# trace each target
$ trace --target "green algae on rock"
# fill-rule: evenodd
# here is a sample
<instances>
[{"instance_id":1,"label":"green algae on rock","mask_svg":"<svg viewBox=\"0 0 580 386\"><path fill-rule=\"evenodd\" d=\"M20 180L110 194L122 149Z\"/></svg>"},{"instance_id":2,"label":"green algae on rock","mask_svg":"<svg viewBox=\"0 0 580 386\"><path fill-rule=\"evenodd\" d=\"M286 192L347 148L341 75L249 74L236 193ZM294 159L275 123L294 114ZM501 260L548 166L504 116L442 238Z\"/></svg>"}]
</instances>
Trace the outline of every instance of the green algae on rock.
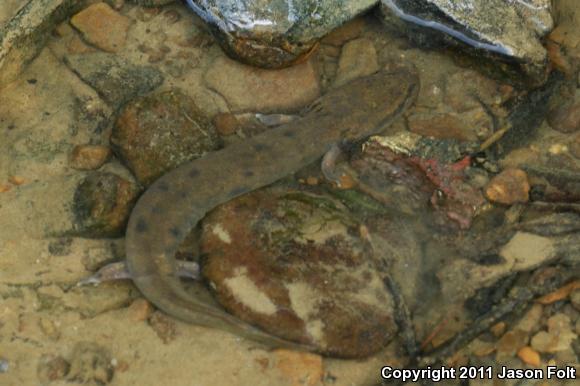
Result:
<instances>
[{"instance_id":1,"label":"green algae on rock","mask_svg":"<svg viewBox=\"0 0 580 386\"><path fill-rule=\"evenodd\" d=\"M206 257L203 272L218 300L227 310L241 319L282 338L316 347L320 353L340 357L365 357L382 349L393 337L397 330L393 315L393 301L376 268L372 249L361 232L361 226L337 200L314 194L276 189L267 189L246 195L229 202L212 211L203 224L201 248Z\"/></svg>"},{"instance_id":2,"label":"green algae on rock","mask_svg":"<svg viewBox=\"0 0 580 386\"><path fill-rule=\"evenodd\" d=\"M133 204L137 197L138 189L134 184L114 174L97 172L88 174L78 185L72 206L76 221L75 228L69 233L86 237L109 237L121 235L129 216Z\"/></svg>"}]
</instances>

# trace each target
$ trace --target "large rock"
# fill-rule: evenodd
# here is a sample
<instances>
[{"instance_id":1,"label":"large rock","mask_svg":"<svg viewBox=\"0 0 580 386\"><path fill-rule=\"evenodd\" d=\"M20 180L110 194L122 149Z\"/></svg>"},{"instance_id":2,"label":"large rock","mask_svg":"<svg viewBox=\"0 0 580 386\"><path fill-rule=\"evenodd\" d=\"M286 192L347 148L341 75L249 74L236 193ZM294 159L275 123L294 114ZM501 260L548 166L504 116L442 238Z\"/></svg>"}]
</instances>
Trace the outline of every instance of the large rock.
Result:
<instances>
[{"instance_id":1,"label":"large rock","mask_svg":"<svg viewBox=\"0 0 580 386\"><path fill-rule=\"evenodd\" d=\"M111 137L111 142L117 154L134 174L140 183L148 185L168 171L187 161L198 158L210 151L217 150L221 144L215 128L191 98L179 89L172 89L167 91L153 94L133 100L125 106L118 118Z\"/></svg>"},{"instance_id":2,"label":"large rock","mask_svg":"<svg viewBox=\"0 0 580 386\"><path fill-rule=\"evenodd\" d=\"M15 79L22 70L38 53L43 46L52 28L74 11L79 2L74 0L29 0L26 5L22 6L13 17L8 20L5 25L0 25L0 88ZM1 14L2 10L0 10L0 17L7 17ZM7 5L1 4L2 9Z\"/></svg>"},{"instance_id":3,"label":"large rock","mask_svg":"<svg viewBox=\"0 0 580 386\"><path fill-rule=\"evenodd\" d=\"M258 111L263 113L272 112L283 112L296 111L320 97L320 88L317 74L310 61L281 70L267 70L250 67L236 62L224 57L218 57L205 75L205 81L209 88L217 92L225 98L232 112Z\"/></svg>"},{"instance_id":4,"label":"large rock","mask_svg":"<svg viewBox=\"0 0 580 386\"><path fill-rule=\"evenodd\" d=\"M532 69L536 67L542 67L546 61L546 51L539 40L552 29L554 24L551 14L551 0L523 0L519 1L505 0L381 0L381 9L388 24L394 24L400 27L402 19L405 28L410 26L413 30L418 27L442 33L450 40L465 43L478 49L489 51L532 65Z\"/></svg>"},{"instance_id":5,"label":"large rock","mask_svg":"<svg viewBox=\"0 0 580 386\"><path fill-rule=\"evenodd\" d=\"M390 342L397 330L394 320L394 302L375 266L372 249L366 242L358 224L349 211L336 201L324 196L273 188L245 195L218 207L204 220L201 241L202 254L206 257L203 272L218 300L228 311L245 321L258 326L268 332L286 339L315 346L320 353L341 357L364 357L377 352Z\"/></svg>"},{"instance_id":6,"label":"large rock","mask_svg":"<svg viewBox=\"0 0 580 386\"><path fill-rule=\"evenodd\" d=\"M231 57L252 65L268 68L278 68L292 64L311 51L319 39L337 27L375 5L378 0L297 0L293 1L279 0L261 0L257 1L239 0L187 0L192 9L212 26L212 31L223 48Z\"/></svg>"}]
</instances>

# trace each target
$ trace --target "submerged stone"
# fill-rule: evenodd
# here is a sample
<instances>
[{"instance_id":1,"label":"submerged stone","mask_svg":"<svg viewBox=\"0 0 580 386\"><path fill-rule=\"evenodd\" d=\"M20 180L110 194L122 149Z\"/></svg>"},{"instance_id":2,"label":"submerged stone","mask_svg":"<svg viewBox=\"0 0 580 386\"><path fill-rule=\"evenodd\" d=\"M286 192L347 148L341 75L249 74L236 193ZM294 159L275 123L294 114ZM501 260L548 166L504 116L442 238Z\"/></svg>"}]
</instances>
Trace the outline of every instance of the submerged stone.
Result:
<instances>
[{"instance_id":1,"label":"submerged stone","mask_svg":"<svg viewBox=\"0 0 580 386\"><path fill-rule=\"evenodd\" d=\"M243 320L284 339L315 346L321 354L343 357L365 357L382 349L393 337L397 330L393 317L394 305L391 295L384 285L380 272L376 269L372 249L361 233L360 225L338 201L322 196L304 193L266 189L243 196L218 207L204 220L201 241L202 254L206 257L203 272L218 300L228 311Z\"/></svg>"},{"instance_id":2,"label":"submerged stone","mask_svg":"<svg viewBox=\"0 0 580 386\"><path fill-rule=\"evenodd\" d=\"M214 0L187 0L192 9L208 23L212 26L212 31L228 55L245 63L266 68L277 68L291 65L312 51L319 39L334 29L375 5L378 0L297 0L293 1L279 0L261 0L257 1L237 0L218 1Z\"/></svg>"},{"instance_id":3,"label":"submerged stone","mask_svg":"<svg viewBox=\"0 0 580 386\"><path fill-rule=\"evenodd\" d=\"M111 143L116 153L132 172L140 183L148 185L168 171L186 162L200 157L207 152L216 150L221 146L221 142L214 126L205 114L188 95L179 89L171 89L166 91L151 94L135 99L126 105L121 112L115 124L111 138Z\"/></svg>"},{"instance_id":4,"label":"submerged stone","mask_svg":"<svg viewBox=\"0 0 580 386\"><path fill-rule=\"evenodd\" d=\"M537 67L543 67L546 61L546 51L539 40L553 29L554 23L551 13L551 0L546 0L381 0L381 8L387 23L401 26L401 20L415 32L417 27L441 33L445 36L445 40L462 42L477 49L488 51Z\"/></svg>"}]
</instances>

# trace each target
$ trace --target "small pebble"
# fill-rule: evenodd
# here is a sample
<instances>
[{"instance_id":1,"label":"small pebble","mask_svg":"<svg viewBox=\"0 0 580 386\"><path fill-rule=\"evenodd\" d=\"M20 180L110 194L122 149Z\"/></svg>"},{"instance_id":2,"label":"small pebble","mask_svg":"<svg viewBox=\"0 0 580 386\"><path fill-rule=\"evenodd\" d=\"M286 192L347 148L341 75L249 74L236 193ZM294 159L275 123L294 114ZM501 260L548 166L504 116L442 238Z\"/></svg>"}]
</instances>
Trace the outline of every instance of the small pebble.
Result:
<instances>
[{"instance_id":1,"label":"small pebble","mask_svg":"<svg viewBox=\"0 0 580 386\"><path fill-rule=\"evenodd\" d=\"M545 295L537 299L536 302L545 305L551 304L564 299L568 297L572 292L580 288L580 281L575 281L560 288L555 291Z\"/></svg>"},{"instance_id":2,"label":"small pebble","mask_svg":"<svg viewBox=\"0 0 580 386\"><path fill-rule=\"evenodd\" d=\"M351 189L357 185L356 180L351 176L347 174L343 174L339 177L340 183L339 189L345 189L343 190Z\"/></svg>"},{"instance_id":3,"label":"small pebble","mask_svg":"<svg viewBox=\"0 0 580 386\"><path fill-rule=\"evenodd\" d=\"M518 202L523 203L527 202L529 198L530 185L528 181L527 175L523 170L517 169L506 169L492 179L485 189L486 196L490 201L502 204L510 205Z\"/></svg>"},{"instance_id":4,"label":"small pebble","mask_svg":"<svg viewBox=\"0 0 580 386\"><path fill-rule=\"evenodd\" d=\"M130 317L133 321L139 322L147 320L153 312L153 308L151 304L146 300L142 298L139 298L132 302L128 309Z\"/></svg>"},{"instance_id":5,"label":"small pebble","mask_svg":"<svg viewBox=\"0 0 580 386\"><path fill-rule=\"evenodd\" d=\"M70 165L73 169L82 170L94 170L99 168L108 160L111 155L111 150L108 146L92 145L76 145L72 152L70 159Z\"/></svg>"},{"instance_id":6,"label":"small pebble","mask_svg":"<svg viewBox=\"0 0 580 386\"><path fill-rule=\"evenodd\" d=\"M492 326L490 330L495 337L499 337L503 335L506 329L506 323L504 322L500 322Z\"/></svg>"},{"instance_id":7,"label":"small pebble","mask_svg":"<svg viewBox=\"0 0 580 386\"><path fill-rule=\"evenodd\" d=\"M527 364L535 367L539 367L541 364L541 357L539 353L532 348L528 346L525 346L518 350L517 356L523 361L523 362Z\"/></svg>"},{"instance_id":8,"label":"small pebble","mask_svg":"<svg viewBox=\"0 0 580 386\"><path fill-rule=\"evenodd\" d=\"M240 123L234 114L228 113L219 113L214 117L213 122L215 126L218 133L222 136L226 136L234 134L240 127Z\"/></svg>"},{"instance_id":9,"label":"small pebble","mask_svg":"<svg viewBox=\"0 0 580 386\"><path fill-rule=\"evenodd\" d=\"M306 178L306 184L313 186L318 185L319 183L319 179L316 177L310 176Z\"/></svg>"}]
</instances>

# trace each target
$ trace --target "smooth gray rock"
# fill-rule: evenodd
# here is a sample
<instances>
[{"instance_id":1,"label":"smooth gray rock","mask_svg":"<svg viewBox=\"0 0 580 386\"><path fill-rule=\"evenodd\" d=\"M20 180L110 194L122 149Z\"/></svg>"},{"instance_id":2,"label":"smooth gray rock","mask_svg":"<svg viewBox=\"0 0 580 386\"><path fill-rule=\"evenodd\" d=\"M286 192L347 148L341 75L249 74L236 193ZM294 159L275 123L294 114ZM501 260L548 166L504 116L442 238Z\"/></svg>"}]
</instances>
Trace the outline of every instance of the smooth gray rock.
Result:
<instances>
[{"instance_id":1,"label":"smooth gray rock","mask_svg":"<svg viewBox=\"0 0 580 386\"><path fill-rule=\"evenodd\" d=\"M291 64L310 51L319 39L334 29L377 4L378 0L241 0L186 0L195 12L213 27L212 31L225 51L234 58L259 67L274 68L283 67Z\"/></svg>"},{"instance_id":2,"label":"smooth gray rock","mask_svg":"<svg viewBox=\"0 0 580 386\"><path fill-rule=\"evenodd\" d=\"M437 31L476 48L489 51L530 64L541 66L546 62L546 52L539 39L547 34L555 25L551 14L551 0L381 0L381 9L387 23L401 24L400 20L414 25Z\"/></svg>"}]
</instances>

